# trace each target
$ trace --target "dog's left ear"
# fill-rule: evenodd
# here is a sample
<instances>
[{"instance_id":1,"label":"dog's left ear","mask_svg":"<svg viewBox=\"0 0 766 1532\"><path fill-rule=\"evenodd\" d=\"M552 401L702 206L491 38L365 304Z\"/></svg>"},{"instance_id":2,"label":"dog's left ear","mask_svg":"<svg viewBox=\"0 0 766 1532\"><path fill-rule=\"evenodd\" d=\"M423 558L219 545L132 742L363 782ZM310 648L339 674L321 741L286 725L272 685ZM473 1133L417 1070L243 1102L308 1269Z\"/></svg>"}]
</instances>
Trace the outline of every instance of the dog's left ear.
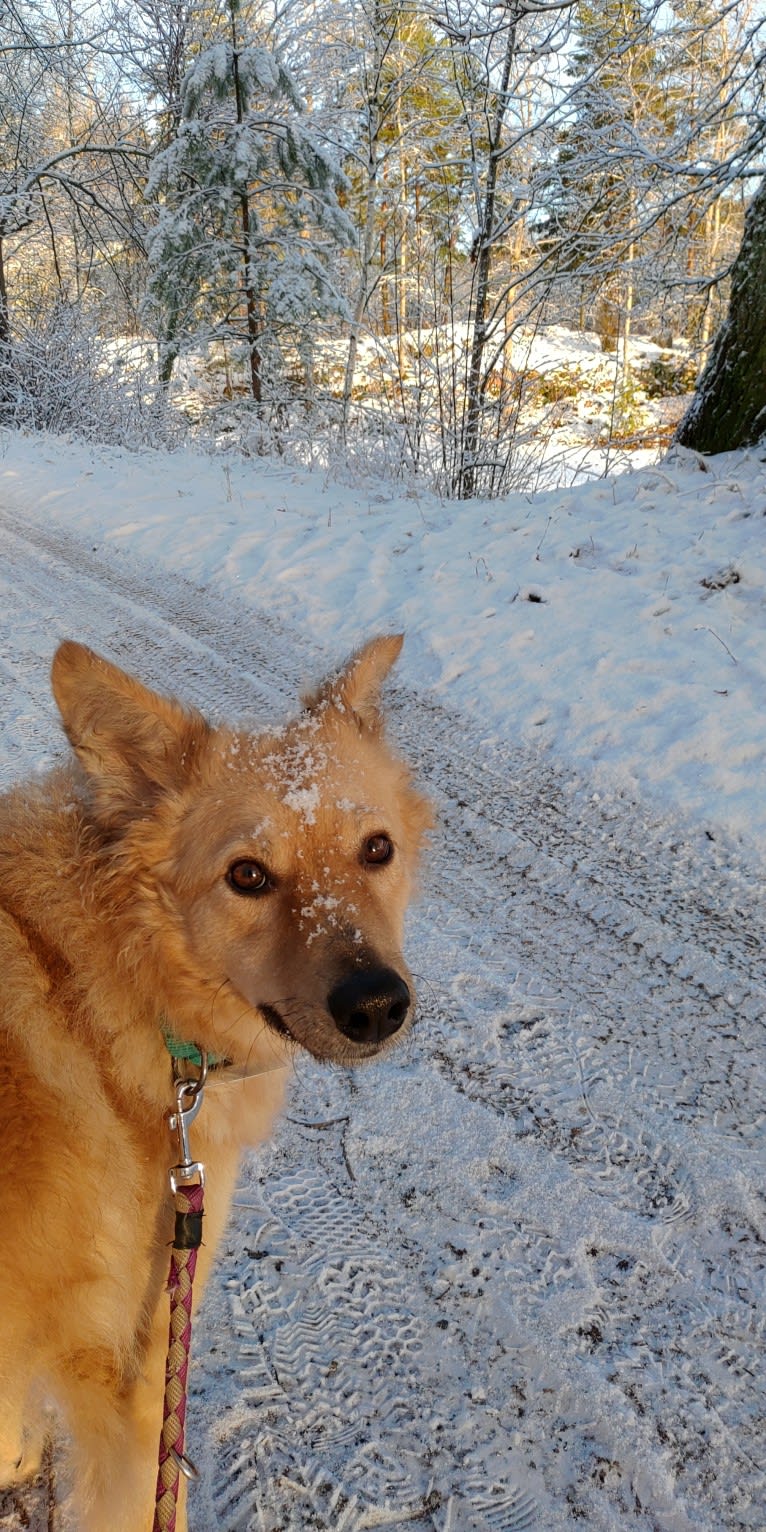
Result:
<instances>
[{"instance_id":1,"label":"dog's left ear","mask_svg":"<svg viewBox=\"0 0 766 1532\"><path fill-rule=\"evenodd\" d=\"M382 685L401 652L404 637L401 633L372 639L351 657L341 671L329 677L316 692L304 698L305 705L312 711L324 704L330 704L340 711L352 713L361 727L374 733L380 732L382 725L380 702Z\"/></svg>"}]
</instances>

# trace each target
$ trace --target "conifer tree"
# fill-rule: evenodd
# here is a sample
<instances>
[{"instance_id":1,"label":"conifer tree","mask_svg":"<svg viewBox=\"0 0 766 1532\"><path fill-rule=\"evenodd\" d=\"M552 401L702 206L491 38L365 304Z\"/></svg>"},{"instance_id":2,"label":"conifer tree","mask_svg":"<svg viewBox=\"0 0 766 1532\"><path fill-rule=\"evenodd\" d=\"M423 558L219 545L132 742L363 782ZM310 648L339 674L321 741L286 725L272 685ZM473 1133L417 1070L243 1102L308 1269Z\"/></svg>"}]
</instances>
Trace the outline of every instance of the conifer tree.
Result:
<instances>
[{"instance_id":1,"label":"conifer tree","mask_svg":"<svg viewBox=\"0 0 766 1532\"><path fill-rule=\"evenodd\" d=\"M353 231L337 200L342 175L313 136L290 73L274 52L239 33L239 0L227 0L231 35L198 54L182 84L180 119L174 139L156 158L149 180L149 196L156 199L157 222L150 244L150 299L158 318L161 379L169 383L175 359L185 344L217 337L235 337L246 344L251 398L260 405L263 394L263 362L266 349L276 356L288 338L301 343L316 315L343 314L346 308L328 273L328 255L334 244L353 242Z\"/></svg>"},{"instance_id":2,"label":"conifer tree","mask_svg":"<svg viewBox=\"0 0 766 1532\"><path fill-rule=\"evenodd\" d=\"M655 172L653 162L667 126L659 65L657 0L578 0L574 14L576 38L571 65L573 118L561 131L555 173L550 176L550 231L558 251L559 268L577 274L586 304L600 293L598 324L605 346L614 350L621 325L624 339L634 301L634 281L640 226L646 222Z\"/></svg>"}]
</instances>

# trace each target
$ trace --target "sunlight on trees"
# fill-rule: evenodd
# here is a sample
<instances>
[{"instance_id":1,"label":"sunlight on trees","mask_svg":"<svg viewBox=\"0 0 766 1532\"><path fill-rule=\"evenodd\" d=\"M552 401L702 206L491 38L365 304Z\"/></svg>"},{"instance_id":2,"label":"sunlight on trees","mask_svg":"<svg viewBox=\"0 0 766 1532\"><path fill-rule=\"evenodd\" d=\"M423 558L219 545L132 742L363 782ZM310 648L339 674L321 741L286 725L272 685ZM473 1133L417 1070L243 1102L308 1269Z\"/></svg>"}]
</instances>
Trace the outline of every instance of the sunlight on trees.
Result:
<instances>
[{"instance_id":1,"label":"sunlight on trees","mask_svg":"<svg viewBox=\"0 0 766 1532\"><path fill-rule=\"evenodd\" d=\"M250 409L264 448L289 446L423 480L442 493L472 498L526 483L563 419L574 419L586 388L561 371L542 377L528 361L536 338L556 325L600 348L611 393L607 419L595 427L611 452L641 442L646 392L687 393L695 368L703 368L725 314L748 207L764 170L766 17L755 0L434 0L426 7L392 0L112 0L11 0L0 40L0 412L12 423L37 389L50 401L59 327L62 354L80 334L82 366L112 372L130 336L142 353L139 372L120 357L127 395L215 437L228 408L226 430L245 439ZM658 343L653 375L637 359L641 340ZM663 428L668 441L682 406Z\"/></svg>"}]
</instances>

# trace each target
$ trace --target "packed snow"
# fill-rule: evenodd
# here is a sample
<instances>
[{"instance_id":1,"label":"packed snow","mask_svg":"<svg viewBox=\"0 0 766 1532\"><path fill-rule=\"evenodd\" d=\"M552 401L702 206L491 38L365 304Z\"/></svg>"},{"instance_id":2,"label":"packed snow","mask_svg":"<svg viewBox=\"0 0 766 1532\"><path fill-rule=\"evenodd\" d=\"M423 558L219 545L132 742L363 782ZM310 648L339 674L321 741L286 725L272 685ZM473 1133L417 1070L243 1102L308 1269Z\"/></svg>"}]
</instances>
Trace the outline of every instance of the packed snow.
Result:
<instances>
[{"instance_id":1,"label":"packed snow","mask_svg":"<svg viewBox=\"0 0 766 1532\"><path fill-rule=\"evenodd\" d=\"M352 484L270 461L110 450L19 434L3 437L0 562L0 781L52 763L63 747L48 689L48 662L58 637L73 635L216 716L285 718L299 693L374 631L405 629L408 638L388 696L392 730L438 807L438 823L405 945L419 991L420 1020L409 1040L380 1065L354 1074L299 1061L287 1111L271 1143L245 1163L220 1261L195 1332L189 1446L203 1473L191 1497L190 1532L405 1532L751 1532L765 1527L766 1281L763 850L764 461L758 450L705 462L686 452L651 468L542 495L447 505L379 483ZM27 1490L0 1497L2 1532L79 1532L50 1506L50 1474ZM318 889L309 918L331 919L331 889Z\"/></svg>"}]
</instances>

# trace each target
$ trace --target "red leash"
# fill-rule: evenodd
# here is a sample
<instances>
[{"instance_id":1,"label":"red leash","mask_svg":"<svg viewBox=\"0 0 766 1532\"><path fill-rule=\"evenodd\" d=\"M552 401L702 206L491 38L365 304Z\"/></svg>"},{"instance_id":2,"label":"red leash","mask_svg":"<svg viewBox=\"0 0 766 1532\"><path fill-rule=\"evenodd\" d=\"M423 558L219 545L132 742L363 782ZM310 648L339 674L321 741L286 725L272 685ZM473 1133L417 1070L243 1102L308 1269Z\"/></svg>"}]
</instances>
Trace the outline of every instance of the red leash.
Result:
<instances>
[{"instance_id":1,"label":"red leash","mask_svg":"<svg viewBox=\"0 0 766 1532\"><path fill-rule=\"evenodd\" d=\"M196 1468L184 1453L188 1374L192 1327L192 1306L193 1284L202 1232L204 1189L204 1165L191 1159L188 1140L188 1128L200 1109L207 1070L207 1059L203 1051L199 1077L175 1080L177 1109L169 1118L169 1126L178 1136L181 1161L170 1170L170 1186L175 1199L175 1228L168 1283L171 1305L163 1423L160 1439L158 1472L153 1532L175 1532L180 1475L193 1479L199 1477Z\"/></svg>"}]
</instances>

